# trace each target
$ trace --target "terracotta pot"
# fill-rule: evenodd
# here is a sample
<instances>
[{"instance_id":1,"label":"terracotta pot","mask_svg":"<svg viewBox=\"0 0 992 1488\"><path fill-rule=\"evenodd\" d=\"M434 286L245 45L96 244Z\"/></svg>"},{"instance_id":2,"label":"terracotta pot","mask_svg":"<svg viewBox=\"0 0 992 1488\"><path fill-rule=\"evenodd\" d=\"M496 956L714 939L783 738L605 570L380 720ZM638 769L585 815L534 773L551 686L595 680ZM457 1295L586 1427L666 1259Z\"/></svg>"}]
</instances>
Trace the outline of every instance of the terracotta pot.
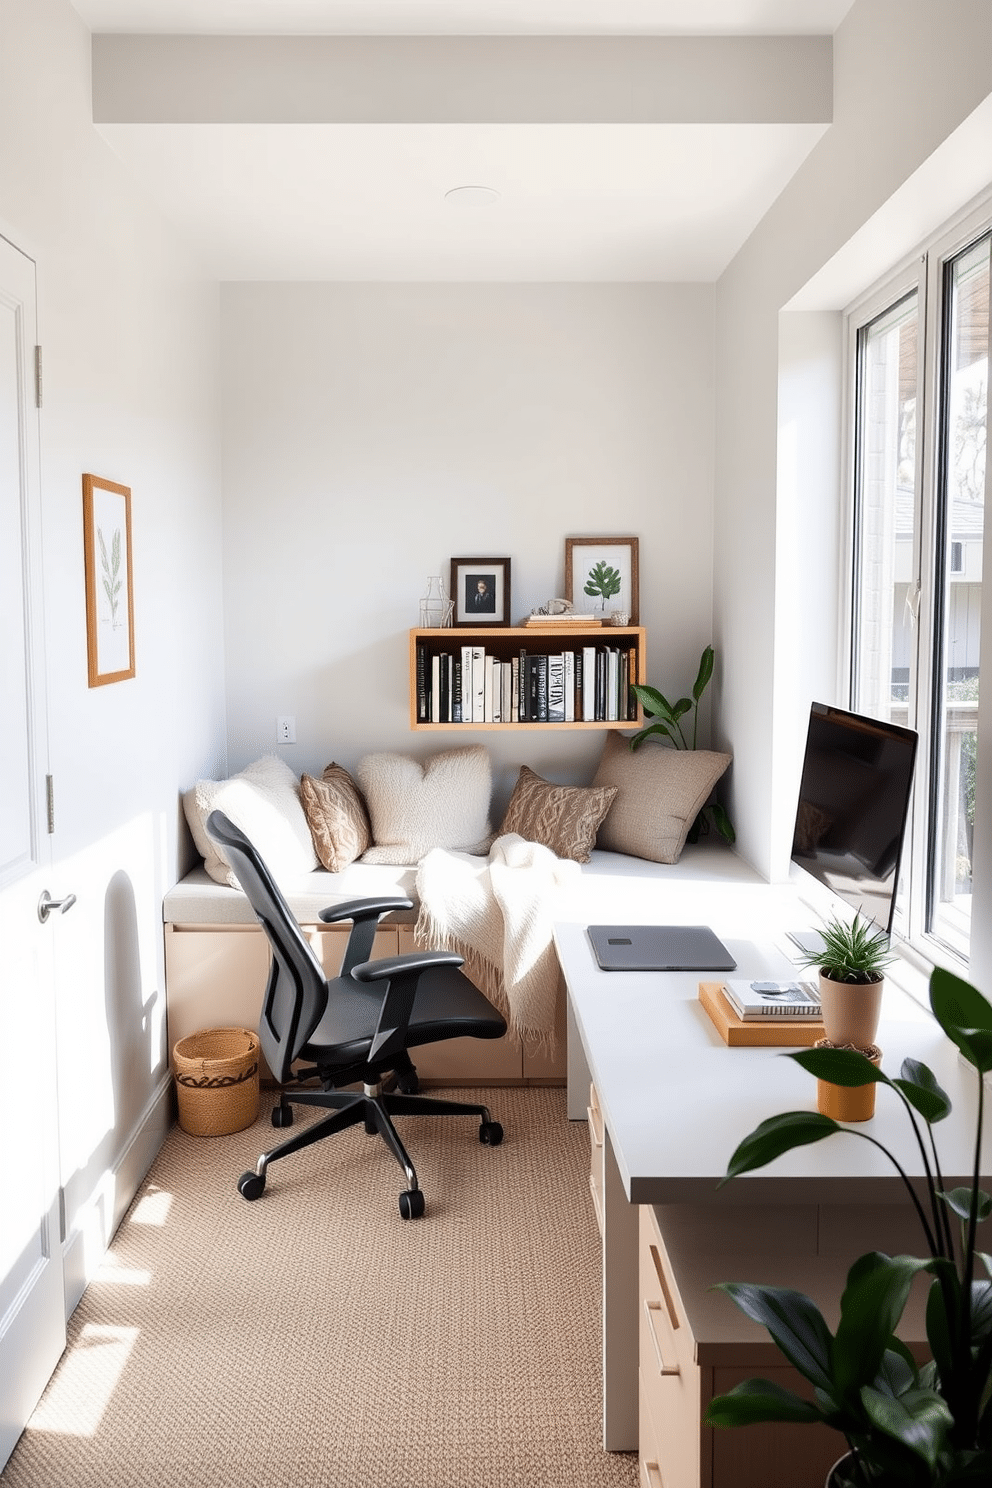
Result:
<instances>
[{"instance_id":1,"label":"terracotta pot","mask_svg":"<svg viewBox=\"0 0 992 1488\"><path fill-rule=\"evenodd\" d=\"M832 1044L866 1050L874 1045L879 1024L884 977L869 985L834 981L820 972L820 992L823 1024L826 1037Z\"/></svg>"},{"instance_id":2,"label":"terracotta pot","mask_svg":"<svg viewBox=\"0 0 992 1488\"><path fill-rule=\"evenodd\" d=\"M857 1122L869 1120L874 1115L877 1084L873 1082L860 1086L839 1086L822 1079L817 1079L817 1108L819 1113L841 1122ZM875 1045L864 1051L874 1066L879 1067L883 1053ZM814 1047L824 1047L833 1042L829 1040L819 1040Z\"/></svg>"}]
</instances>

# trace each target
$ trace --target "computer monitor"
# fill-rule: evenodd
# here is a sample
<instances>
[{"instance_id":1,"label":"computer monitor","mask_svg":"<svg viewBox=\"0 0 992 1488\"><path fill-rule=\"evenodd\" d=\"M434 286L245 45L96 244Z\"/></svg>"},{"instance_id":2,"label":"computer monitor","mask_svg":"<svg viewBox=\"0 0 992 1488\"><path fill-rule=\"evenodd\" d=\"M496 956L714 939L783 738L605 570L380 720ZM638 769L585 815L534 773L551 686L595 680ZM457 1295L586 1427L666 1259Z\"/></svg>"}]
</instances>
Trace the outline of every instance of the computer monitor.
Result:
<instances>
[{"instance_id":1,"label":"computer monitor","mask_svg":"<svg viewBox=\"0 0 992 1488\"><path fill-rule=\"evenodd\" d=\"M918 737L914 730L815 702L811 706L792 847L792 862L820 883L848 907L872 919L881 931L891 934L902 851L908 817Z\"/></svg>"}]
</instances>

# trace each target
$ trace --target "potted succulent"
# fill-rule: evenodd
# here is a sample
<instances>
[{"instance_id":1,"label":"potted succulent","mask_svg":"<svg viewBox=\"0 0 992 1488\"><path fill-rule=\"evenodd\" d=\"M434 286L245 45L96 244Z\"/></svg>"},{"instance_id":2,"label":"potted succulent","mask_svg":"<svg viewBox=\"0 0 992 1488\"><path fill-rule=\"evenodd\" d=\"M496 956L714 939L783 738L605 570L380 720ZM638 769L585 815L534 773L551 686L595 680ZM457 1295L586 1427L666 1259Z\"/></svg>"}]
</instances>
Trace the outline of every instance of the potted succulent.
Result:
<instances>
[{"instance_id":1,"label":"potted succulent","mask_svg":"<svg viewBox=\"0 0 992 1488\"><path fill-rule=\"evenodd\" d=\"M875 1042L880 1016L885 967L892 961L887 935L858 912L850 923L835 917L821 929L822 947L802 958L805 968L818 967L822 1019L826 1045L859 1049L877 1064L881 1056ZM838 1087L822 1079L818 1083L818 1110L827 1115L843 1121L868 1120L874 1114L875 1086L872 1082L857 1089Z\"/></svg>"},{"instance_id":2,"label":"potted succulent","mask_svg":"<svg viewBox=\"0 0 992 1488\"><path fill-rule=\"evenodd\" d=\"M902 1101L919 1145L926 1180L921 1197L892 1154L882 1146L901 1176L924 1233L926 1256L867 1254L853 1262L841 1300L839 1325L833 1334L811 1298L791 1290L740 1283L721 1284L745 1314L764 1326L787 1359L814 1387L811 1401L765 1380L749 1379L710 1403L705 1420L713 1426L737 1426L759 1422L823 1422L844 1434L849 1452L830 1470L829 1488L953 1488L992 1483L992 1257L978 1250L978 1226L992 1214L992 1199L981 1187L985 1073L992 1069L992 1006L973 986L938 968L930 978L930 1004L938 1023L976 1072L978 1084L976 1130L971 1184L946 1192L933 1129L951 1110L950 1100L926 1064L907 1058L897 1079L891 1079L856 1050L814 1048L787 1054L816 1076L840 1085L879 1084ZM793 1111L765 1120L737 1146L723 1182L764 1166L783 1153L847 1130L831 1118L809 1111ZM930 1277L925 1323L932 1360L920 1367L895 1333L914 1278L924 1272Z\"/></svg>"},{"instance_id":3,"label":"potted succulent","mask_svg":"<svg viewBox=\"0 0 992 1488\"><path fill-rule=\"evenodd\" d=\"M699 702L712 676L715 658L714 648L709 644L703 651L691 697L684 697L672 704L657 688L644 684L632 684L631 690L637 698L645 715L655 720L633 735L629 747L634 751L649 737L659 735L669 740L675 749L694 750L697 746ZM718 801L710 801L700 809L687 835L687 842L696 842L701 834L707 833L712 825L727 843L732 844L736 841L735 830L724 807ZM682 725L682 720L692 713L691 742Z\"/></svg>"}]
</instances>

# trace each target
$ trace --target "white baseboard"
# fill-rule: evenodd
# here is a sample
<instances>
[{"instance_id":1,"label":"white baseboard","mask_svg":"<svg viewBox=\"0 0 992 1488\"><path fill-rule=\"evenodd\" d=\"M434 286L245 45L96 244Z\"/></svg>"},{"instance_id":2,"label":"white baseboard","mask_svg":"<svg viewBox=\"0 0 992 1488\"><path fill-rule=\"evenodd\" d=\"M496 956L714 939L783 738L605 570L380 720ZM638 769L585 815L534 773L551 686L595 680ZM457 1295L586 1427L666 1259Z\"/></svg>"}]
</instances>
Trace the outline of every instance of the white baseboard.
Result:
<instances>
[{"instance_id":1,"label":"white baseboard","mask_svg":"<svg viewBox=\"0 0 992 1488\"><path fill-rule=\"evenodd\" d=\"M131 1137L86 1204L75 1216L72 1232L63 1241L63 1260L67 1318L71 1315L100 1264L111 1240L163 1143L173 1120L172 1076L167 1072L156 1088Z\"/></svg>"}]
</instances>

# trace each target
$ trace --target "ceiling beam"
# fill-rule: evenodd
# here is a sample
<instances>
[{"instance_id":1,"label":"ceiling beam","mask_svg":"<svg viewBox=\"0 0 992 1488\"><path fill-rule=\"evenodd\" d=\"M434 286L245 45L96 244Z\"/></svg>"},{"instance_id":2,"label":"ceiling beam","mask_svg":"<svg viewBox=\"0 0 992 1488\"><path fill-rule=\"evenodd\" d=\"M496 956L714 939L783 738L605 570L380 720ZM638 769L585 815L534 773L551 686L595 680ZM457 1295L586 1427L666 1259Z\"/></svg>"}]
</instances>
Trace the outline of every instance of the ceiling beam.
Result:
<instances>
[{"instance_id":1,"label":"ceiling beam","mask_svg":"<svg viewBox=\"0 0 992 1488\"><path fill-rule=\"evenodd\" d=\"M285 37L96 35L92 37L93 113L94 123L521 123L528 124L631 123L830 123L832 119L832 39L828 37Z\"/></svg>"}]
</instances>

